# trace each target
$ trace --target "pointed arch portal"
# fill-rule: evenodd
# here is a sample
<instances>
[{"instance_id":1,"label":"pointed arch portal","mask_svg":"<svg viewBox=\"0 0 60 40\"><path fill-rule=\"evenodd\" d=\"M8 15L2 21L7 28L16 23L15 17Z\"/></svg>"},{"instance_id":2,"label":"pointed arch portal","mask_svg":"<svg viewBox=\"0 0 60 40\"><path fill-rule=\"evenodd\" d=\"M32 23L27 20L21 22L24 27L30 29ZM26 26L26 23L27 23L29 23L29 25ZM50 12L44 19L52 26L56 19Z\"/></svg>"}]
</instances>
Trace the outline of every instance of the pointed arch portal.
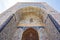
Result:
<instances>
[{"instance_id":1,"label":"pointed arch portal","mask_svg":"<svg viewBox=\"0 0 60 40\"><path fill-rule=\"evenodd\" d=\"M32 28L28 28L27 30L23 32L22 39L23 40L39 40L38 32L34 29Z\"/></svg>"}]
</instances>

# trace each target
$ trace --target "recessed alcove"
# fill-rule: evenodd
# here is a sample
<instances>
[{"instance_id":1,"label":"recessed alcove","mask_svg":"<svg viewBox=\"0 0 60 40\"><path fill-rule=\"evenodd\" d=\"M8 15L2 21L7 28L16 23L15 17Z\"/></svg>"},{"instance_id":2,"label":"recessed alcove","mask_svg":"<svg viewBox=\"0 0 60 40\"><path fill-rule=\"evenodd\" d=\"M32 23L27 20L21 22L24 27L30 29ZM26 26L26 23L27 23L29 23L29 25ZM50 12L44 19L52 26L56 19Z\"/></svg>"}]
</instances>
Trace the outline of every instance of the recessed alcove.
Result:
<instances>
[{"instance_id":1,"label":"recessed alcove","mask_svg":"<svg viewBox=\"0 0 60 40\"><path fill-rule=\"evenodd\" d=\"M40 37L41 36L37 36L41 33L39 31L41 28L45 30L43 31L47 31L45 29L46 23L45 22L47 17L47 13L45 12L46 11L41 8L36 7L32 6L30 6L22 8L17 11L15 12L17 13L15 13L18 24L17 23L18 29L22 27L23 31L22 33L21 40L41 40L39 39ZM42 30L41 32L43 32ZM39 29L39 27L40 27L40 28ZM26 28L27 28L27 29L26 30ZM35 28L35 29L34 30L34 28ZM24 31L24 29L25 29L25 30ZM45 32L44 33L45 35ZM30 33L31 33L31 34L30 35ZM43 35L43 34L42 33L42 35ZM33 35L33 36L32 37L32 35ZM30 36L31 36L31 37L30 38ZM27 39L27 37L28 37L28 38Z\"/></svg>"},{"instance_id":2,"label":"recessed alcove","mask_svg":"<svg viewBox=\"0 0 60 40\"><path fill-rule=\"evenodd\" d=\"M45 12L46 11L41 8L36 7L32 6L29 6L27 7L22 8L17 11L16 10L15 16L16 14L16 20L17 18L16 22L18 22L17 27L18 25L18 30L21 26L23 30L21 38L21 40L41 40L38 38L40 38L39 34L41 33L39 31L41 28L45 30L43 31L46 31L44 27L46 26L46 23L45 22L47 17L47 13ZM28 28L26 29L24 31L24 28ZM40 28L39 29L39 27L40 27ZM34 28L35 28L35 29L34 30ZM30 35L30 33L31 33L31 34ZM43 35L43 34L42 33L42 35ZM33 36L32 37L32 35L33 35Z\"/></svg>"}]
</instances>

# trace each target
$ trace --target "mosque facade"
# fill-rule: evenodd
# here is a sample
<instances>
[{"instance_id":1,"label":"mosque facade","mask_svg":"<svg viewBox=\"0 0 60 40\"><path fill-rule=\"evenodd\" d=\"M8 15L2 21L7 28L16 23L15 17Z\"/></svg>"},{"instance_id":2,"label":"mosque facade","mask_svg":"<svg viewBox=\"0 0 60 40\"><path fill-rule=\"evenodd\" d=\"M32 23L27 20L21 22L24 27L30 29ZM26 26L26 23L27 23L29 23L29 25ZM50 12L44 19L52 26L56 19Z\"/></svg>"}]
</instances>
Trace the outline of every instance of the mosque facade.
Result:
<instances>
[{"instance_id":1,"label":"mosque facade","mask_svg":"<svg viewBox=\"0 0 60 40\"><path fill-rule=\"evenodd\" d=\"M60 13L59 12L55 10L51 7L45 2L19 2L15 4L15 5L8 9L4 12L1 14L0 15L0 40L60 40Z\"/></svg>"}]
</instances>

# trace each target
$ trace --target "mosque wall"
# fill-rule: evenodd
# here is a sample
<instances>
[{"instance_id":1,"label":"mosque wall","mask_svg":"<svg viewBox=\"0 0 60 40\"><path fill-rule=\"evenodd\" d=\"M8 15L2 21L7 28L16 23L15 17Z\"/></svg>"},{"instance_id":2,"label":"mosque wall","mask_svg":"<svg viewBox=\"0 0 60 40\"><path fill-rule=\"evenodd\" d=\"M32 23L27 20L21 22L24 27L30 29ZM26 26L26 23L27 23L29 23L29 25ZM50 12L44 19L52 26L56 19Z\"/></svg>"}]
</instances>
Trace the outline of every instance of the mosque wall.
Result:
<instances>
[{"instance_id":1,"label":"mosque wall","mask_svg":"<svg viewBox=\"0 0 60 40\"><path fill-rule=\"evenodd\" d=\"M48 17L46 21L46 29L48 33L49 37L50 40L59 40L59 33L55 26L49 17Z\"/></svg>"},{"instance_id":2,"label":"mosque wall","mask_svg":"<svg viewBox=\"0 0 60 40\"><path fill-rule=\"evenodd\" d=\"M13 15L13 17L10 21L1 32L0 35L0 40L12 40L13 35L17 28L16 27L15 17Z\"/></svg>"}]
</instances>

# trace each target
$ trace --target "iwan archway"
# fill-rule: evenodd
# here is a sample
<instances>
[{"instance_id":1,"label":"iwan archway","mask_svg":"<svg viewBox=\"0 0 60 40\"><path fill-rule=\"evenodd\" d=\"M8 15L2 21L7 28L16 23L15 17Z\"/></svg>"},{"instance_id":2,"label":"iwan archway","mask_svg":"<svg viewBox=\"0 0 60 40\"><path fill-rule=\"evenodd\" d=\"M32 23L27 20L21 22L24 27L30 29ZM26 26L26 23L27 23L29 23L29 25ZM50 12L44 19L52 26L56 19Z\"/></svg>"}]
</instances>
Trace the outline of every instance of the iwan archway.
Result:
<instances>
[{"instance_id":1,"label":"iwan archway","mask_svg":"<svg viewBox=\"0 0 60 40\"><path fill-rule=\"evenodd\" d=\"M18 19L17 23L18 21L18 28L21 28L23 30L21 38L21 40L40 40L40 31L39 33L41 27L43 31L43 28L44 30L45 32L46 30L44 29L45 26L45 23L47 15L47 14L44 9L33 6L27 6L29 7L25 7L20 9L16 12L16 16L18 17L17 21ZM42 30L41 34L42 32L43 32ZM35 30L34 31L34 29L35 29ZM25 32L25 30L26 30L26 31ZM42 34L42 35L43 35L44 34ZM33 36L32 37L32 35L33 35ZM39 36L38 37L38 35L39 35ZM31 37L30 38L30 36L31 36Z\"/></svg>"}]
</instances>

